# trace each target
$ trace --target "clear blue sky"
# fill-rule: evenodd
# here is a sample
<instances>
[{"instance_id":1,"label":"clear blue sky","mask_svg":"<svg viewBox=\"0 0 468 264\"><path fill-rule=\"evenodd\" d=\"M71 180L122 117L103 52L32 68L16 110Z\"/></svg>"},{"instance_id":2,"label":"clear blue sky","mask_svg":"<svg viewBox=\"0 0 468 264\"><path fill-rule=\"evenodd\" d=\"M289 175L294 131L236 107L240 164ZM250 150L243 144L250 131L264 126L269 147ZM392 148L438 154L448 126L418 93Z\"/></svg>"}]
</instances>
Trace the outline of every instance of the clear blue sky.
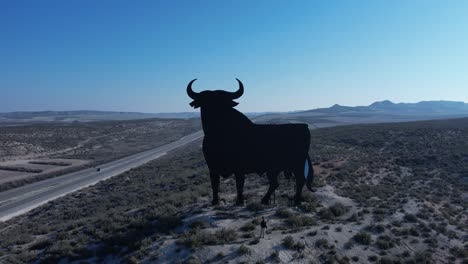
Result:
<instances>
[{"instance_id":1,"label":"clear blue sky","mask_svg":"<svg viewBox=\"0 0 468 264\"><path fill-rule=\"evenodd\" d=\"M234 77L244 81L246 91L237 108L243 111L294 110L330 106L336 103L344 105L367 105L374 101L387 99L397 102L414 102L424 100L449 100L468 101L468 1L416 0L320 1L115 1L78 0L74 1L35 1L8 0L0 2L0 112L26 110L69 110L84 109L153 112L192 111L185 90L187 82L196 77L195 90L210 89L237 89Z\"/></svg>"}]
</instances>

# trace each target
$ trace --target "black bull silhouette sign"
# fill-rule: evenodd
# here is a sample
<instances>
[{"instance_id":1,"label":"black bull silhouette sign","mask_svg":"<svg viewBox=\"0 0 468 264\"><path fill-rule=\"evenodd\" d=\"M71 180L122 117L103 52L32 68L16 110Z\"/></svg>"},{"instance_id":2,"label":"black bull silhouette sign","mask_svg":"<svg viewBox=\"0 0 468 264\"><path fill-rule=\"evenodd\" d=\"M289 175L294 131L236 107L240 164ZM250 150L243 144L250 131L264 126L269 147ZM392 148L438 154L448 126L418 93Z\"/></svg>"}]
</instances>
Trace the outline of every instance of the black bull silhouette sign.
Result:
<instances>
[{"instance_id":1,"label":"black bull silhouette sign","mask_svg":"<svg viewBox=\"0 0 468 264\"><path fill-rule=\"evenodd\" d=\"M269 183L269 188L262 200L263 205L269 203L271 195L278 186L278 174L282 172L295 175L296 185L296 191L294 201L296 205L300 204L302 191L304 183L311 192L311 185L313 181L313 169L308 152L310 144L310 133L307 124L297 124L265 125L255 124L251 121L245 115L233 108L239 103L232 101L242 96L244 89L242 82L237 79L240 88L235 92L229 92L220 90L196 92L192 91L193 79L187 86L187 95L194 100L189 104L195 108L200 108L202 124L205 136L203 142L203 153L209 169L213 197L212 204L215 205L219 203L219 191L220 175L226 176L234 174L236 178L237 202L238 206L244 203L243 193L245 174L254 173L262 174L266 172Z\"/></svg>"}]
</instances>

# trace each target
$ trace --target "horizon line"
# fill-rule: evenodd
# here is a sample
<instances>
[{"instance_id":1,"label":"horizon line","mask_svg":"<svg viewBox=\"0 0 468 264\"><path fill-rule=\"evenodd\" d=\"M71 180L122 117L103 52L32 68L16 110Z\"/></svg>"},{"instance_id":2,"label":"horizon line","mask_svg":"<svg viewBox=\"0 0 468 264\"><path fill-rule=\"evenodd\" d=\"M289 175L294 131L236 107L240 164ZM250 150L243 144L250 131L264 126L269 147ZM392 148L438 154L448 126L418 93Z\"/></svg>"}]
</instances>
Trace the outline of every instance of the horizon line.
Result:
<instances>
[{"instance_id":1,"label":"horizon line","mask_svg":"<svg viewBox=\"0 0 468 264\"><path fill-rule=\"evenodd\" d=\"M395 102L391 100L386 99L386 100L375 101L367 105L344 105L336 103L328 107L319 107L306 109L290 110L275 110L253 111L247 111L244 113L283 113L294 112L309 111L319 109L323 109L330 108L334 106L357 107L366 107L379 102L384 102L388 101L394 104L415 104L425 102L448 102L461 103L468 104L468 102L463 101L441 100L425 100L414 102ZM196 110L192 111L183 111L175 112L177 111L167 112L147 112L135 111L113 110L106 110L84 109L77 109L75 110L26 110L28 111L22 110L10 111L4 112L0 112L0 114L17 113L47 112L78 112L82 111L93 112L106 112L123 113L132 114L130 113L139 114L155 115L160 114L168 114L191 113L196 113L200 112Z\"/></svg>"}]
</instances>

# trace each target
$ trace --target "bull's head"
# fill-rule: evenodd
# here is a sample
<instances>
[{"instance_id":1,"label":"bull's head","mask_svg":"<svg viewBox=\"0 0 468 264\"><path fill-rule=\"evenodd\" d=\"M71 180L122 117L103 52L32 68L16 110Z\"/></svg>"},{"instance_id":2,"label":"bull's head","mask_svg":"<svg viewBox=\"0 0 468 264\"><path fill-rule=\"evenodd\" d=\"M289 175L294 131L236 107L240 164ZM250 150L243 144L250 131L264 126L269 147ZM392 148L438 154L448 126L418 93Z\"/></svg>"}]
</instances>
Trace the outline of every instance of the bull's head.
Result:
<instances>
[{"instance_id":1,"label":"bull's head","mask_svg":"<svg viewBox=\"0 0 468 264\"><path fill-rule=\"evenodd\" d=\"M197 79L191 80L187 87L187 95L194 100L190 104L193 108L204 107L235 107L239 103L232 101L242 96L244 89L242 82L236 78L239 84L239 89L235 92L229 92L220 90L212 91L204 91L197 93L192 90L192 83Z\"/></svg>"}]
</instances>

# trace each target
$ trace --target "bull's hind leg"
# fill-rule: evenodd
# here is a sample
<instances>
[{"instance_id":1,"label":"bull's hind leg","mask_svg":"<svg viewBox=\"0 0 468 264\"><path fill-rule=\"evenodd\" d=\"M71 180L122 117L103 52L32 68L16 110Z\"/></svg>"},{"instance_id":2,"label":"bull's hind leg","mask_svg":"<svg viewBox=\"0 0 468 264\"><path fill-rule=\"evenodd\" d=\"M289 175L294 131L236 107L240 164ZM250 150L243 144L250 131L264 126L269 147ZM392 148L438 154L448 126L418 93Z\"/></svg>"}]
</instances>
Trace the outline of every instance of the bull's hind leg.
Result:
<instances>
[{"instance_id":1,"label":"bull's hind leg","mask_svg":"<svg viewBox=\"0 0 468 264\"><path fill-rule=\"evenodd\" d=\"M212 205L216 205L219 204L219 198L218 193L219 193L220 175L218 174L210 173L210 177L212 190L213 194Z\"/></svg>"},{"instance_id":2,"label":"bull's hind leg","mask_svg":"<svg viewBox=\"0 0 468 264\"><path fill-rule=\"evenodd\" d=\"M296 169L294 172L296 183L296 192L294 198L294 204L297 206L301 204L302 198L302 190L304 186L305 182L304 171L301 165L301 168Z\"/></svg>"},{"instance_id":3,"label":"bull's hind leg","mask_svg":"<svg viewBox=\"0 0 468 264\"><path fill-rule=\"evenodd\" d=\"M269 183L269 188L267 192L263 198L262 199L262 204L267 205L269 204L271 195L276 189L279 186L278 181L278 172L267 172L267 175Z\"/></svg>"},{"instance_id":4,"label":"bull's hind leg","mask_svg":"<svg viewBox=\"0 0 468 264\"><path fill-rule=\"evenodd\" d=\"M243 191L244 187L245 175L243 174L235 174L236 179L236 183L237 195L236 205L243 205L244 203Z\"/></svg>"}]
</instances>

